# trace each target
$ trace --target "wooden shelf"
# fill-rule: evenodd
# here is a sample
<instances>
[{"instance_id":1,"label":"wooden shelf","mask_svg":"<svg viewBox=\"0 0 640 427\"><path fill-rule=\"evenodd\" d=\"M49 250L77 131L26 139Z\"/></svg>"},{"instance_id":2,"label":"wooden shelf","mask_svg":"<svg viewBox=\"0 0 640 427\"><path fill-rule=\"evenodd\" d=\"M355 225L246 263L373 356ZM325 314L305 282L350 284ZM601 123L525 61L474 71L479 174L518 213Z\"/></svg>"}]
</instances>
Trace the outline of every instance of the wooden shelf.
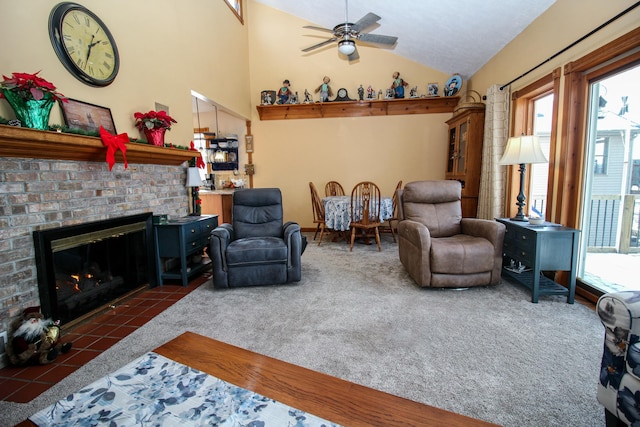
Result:
<instances>
[{"instance_id":1,"label":"wooden shelf","mask_svg":"<svg viewBox=\"0 0 640 427\"><path fill-rule=\"evenodd\" d=\"M106 162L106 149L100 138L71 134L0 125L0 157L13 157L43 159L102 162ZM134 164L142 164L179 165L195 156L194 152L189 150L160 147L137 143L126 143L127 149L126 154L128 162ZM119 150L116 154L116 163L123 163L122 154Z\"/></svg>"},{"instance_id":2,"label":"wooden shelf","mask_svg":"<svg viewBox=\"0 0 640 427\"><path fill-rule=\"evenodd\" d=\"M366 101L346 101L304 104L282 105L257 105L260 120L274 120L320 118L353 117L382 116L391 115L448 113L453 112L460 99L459 97L434 97L428 98L393 99Z\"/></svg>"}]
</instances>

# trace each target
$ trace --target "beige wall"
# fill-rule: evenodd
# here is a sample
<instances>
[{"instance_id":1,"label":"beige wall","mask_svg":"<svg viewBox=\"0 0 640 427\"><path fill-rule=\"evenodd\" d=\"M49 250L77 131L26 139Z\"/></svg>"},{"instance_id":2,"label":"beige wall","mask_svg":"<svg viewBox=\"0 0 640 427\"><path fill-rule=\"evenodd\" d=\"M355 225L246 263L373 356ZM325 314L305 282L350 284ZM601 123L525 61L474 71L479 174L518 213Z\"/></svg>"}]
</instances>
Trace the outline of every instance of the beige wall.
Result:
<instances>
[{"instance_id":1,"label":"beige wall","mask_svg":"<svg viewBox=\"0 0 640 427\"><path fill-rule=\"evenodd\" d=\"M273 186L282 188L285 206L285 216L300 223L302 227L313 227L311 204L308 182L312 180L323 194L326 181L337 180L349 191L358 181L371 180L380 185L383 195L391 196L398 180L441 179L445 174L447 121L451 114L437 114L377 117L260 121L255 106L259 104L261 90L278 90L284 79L290 79L292 88L302 99L305 88L312 93L321 82L324 75L329 75L334 93L342 86L347 89L351 98L357 98L357 88L361 83L365 88L370 84L377 90L391 85L393 72L398 70L411 86L417 85L420 93L426 92L427 83L438 82L442 88L450 76L398 56L387 50L359 45L360 61L351 64L339 57L335 44L307 55L299 50L320 41L326 34L301 28L309 23L250 0L248 4L248 12L251 77L252 129L255 139L255 151L253 159L256 166L255 187Z\"/></svg>"},{"instance_id":2,"label":"beige wall","mask_svg":"<svg viewBox=\"0 0 640 427\"><path fill-rule=\"evenodd\" d=\"M635 0L604 1L600 0L557 0L551 7L472 76L470 83L471 88L485 94L488 87L494 84L505 84L541 63L590 32L605 22L635 3ZM576 59L637 27L640 22L640 8L637 8L609 25L511 85L512 92L537 80L554 69Z\"/></svg>"},{"instance_id":3,"label":"beige wall","mask_svg":"<svg viewBox=\"0 0 640 427\"><path fill-rule=\"evenodd\" d=\"M191 0L182 3L171 0L139 1L117 0L83 0L79 2L99 16L111 30L119 50L121 65L117 78L111 85L103 88L93 88L78 81L66 70L58 59L49 40L48 29L49 13L58 0L35 0L18 4L7 0L0 0L1 19L0 40L4 40L0 55L0 73L7 75L13 72L34 72L42 69L41 76L55 84L62 93L69 97L111 108L118 133L126 132L133 137L138 137L138 132L133 125L133 112L153 110L156 102L169 106L171 114L178 122L167 135L167 140L179 145L188 145L193 136L191 90L197 91L245 117L250 115L249 90L247 26L240 23L223 1ZM3 100L0 104L0 116L14 117L7 104ZM51 123L63 123L57 107L51 117ZM228 43L233 40L233 49L228 49Z\"/></svg>"}]
</instances>

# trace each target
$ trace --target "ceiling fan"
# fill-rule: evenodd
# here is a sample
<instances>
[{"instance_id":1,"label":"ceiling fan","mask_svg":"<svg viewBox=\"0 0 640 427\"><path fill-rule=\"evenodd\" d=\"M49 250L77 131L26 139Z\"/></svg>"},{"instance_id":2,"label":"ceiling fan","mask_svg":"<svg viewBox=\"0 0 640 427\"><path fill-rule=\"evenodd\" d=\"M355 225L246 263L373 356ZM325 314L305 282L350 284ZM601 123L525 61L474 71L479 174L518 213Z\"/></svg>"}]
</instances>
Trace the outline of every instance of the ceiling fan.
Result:
<instances>
[{"instance_id":1,"label":"ceiling fan","mask_svg":"<svg viewBox=\"0 0 640 427\"><path fill-rule=\"evenodd\" d=\"M303 52L308 52L334 42L338 40L338 48L339 52L347 56L350 61L358 59L359 57L355 41L357 40L368 43L386 46L392 46L396 43L398 38L394 36L371 34L363 31L369 28L382 18L375 14L370 12L355 23L350 23L348 19L348 0L345 0L345 22L337 25L332 29L313 26L305 26L302 28L312 29L332 33L333 37L312 46L302 49Z\"/></svg>"}]
</instances>

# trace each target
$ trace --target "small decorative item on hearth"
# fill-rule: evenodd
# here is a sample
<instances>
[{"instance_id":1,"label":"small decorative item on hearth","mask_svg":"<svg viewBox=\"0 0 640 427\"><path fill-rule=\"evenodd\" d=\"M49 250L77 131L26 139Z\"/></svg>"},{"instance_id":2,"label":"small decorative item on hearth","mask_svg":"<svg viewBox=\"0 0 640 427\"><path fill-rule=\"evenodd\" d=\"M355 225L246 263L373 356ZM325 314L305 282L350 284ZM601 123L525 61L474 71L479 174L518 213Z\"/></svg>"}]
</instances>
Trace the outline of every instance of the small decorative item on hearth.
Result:
<instances>
[{"instance_id":1,"label":"small decorative item on hearth","mask_svg":"<svg viewBox=\"0 0 640 427\"><path fill-rule=\"evenodd\" d=\"M43 130L48 129L49 116L54 103L58 100L66 102L66 98L60 93L56 91L56 86L44 79L38 76L38 72L31 74L14 72L11 77L3 76L4 80L0 84L0 98L4 98L8 101L21 125L25 127Z\"/></svg>"},{"instance_id":2,"label":"small decorative item on hearth","mask_svg":"<svg viewBox=\"0 0 640 427\"><path fill-rule=\"evenodd\" d=\"M165 132L171 129L172 123L177 123L177 121L175 120L164 111L156 111L152 110L146 113L136 112L134 115L135 121L135 125L145 136L148 143L155 146L164 146L164 140Z\"/></svg>"}]
</instances>

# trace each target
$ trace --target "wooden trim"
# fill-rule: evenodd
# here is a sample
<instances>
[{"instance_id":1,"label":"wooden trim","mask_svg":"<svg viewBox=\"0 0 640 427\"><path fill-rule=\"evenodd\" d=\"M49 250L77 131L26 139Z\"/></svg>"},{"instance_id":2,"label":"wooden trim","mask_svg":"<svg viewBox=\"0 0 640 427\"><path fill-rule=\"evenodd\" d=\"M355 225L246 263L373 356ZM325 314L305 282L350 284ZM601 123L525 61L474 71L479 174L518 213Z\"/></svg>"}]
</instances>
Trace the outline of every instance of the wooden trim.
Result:
<instances>
[{"instance_id":1,"label":"wooden trim","mask_svg":"<svg viewBox=\"0 0 640 427\"><path fill-rule=\"evenodd\" d=\"M640 46L640 26L624 35L610 42L586 55L581 58L571 62L565 66L565 75L576 72L583 72L595 67L601 66L604 63L633 50Z\"/></svg>"},{"instance_id":2,"label":"wooden trim","mask_svg":"<svg viewBox=\"0 0 640 427\"><path fill-rule=\"evenodd\" d=\"M558 189L553 221L578 229L582 214L579 203L582 197L586 124L588 89L591 82L628 67L639 60L637 53L632 51L640 48L640 26L626 34L608 43L577 60L566 64L564 68L565 82L564 109L563 113L562 136L563 143L558 165Z\"/></svg>"},{"instance_id":3,"label":"wooden trim","mask_svg":"<svg viewBox=\"0 0 640 427\"><path fill-rule=\"evenodd\" d=\"M460 97L434 97L432 98L419 98L361 101L346 101L304 104L282 105L258 105L257 108L260 120L275 120L321 118L358 117L415 114L446 113L453 112L459 101Z\"/></svg>"},{"instance_id":4,"label":"wooden trim","mask_svg":"<svg viewBox=\"0 0 640 427\"><path fill-rule=\"evenodd\" d=\"M523 134L531 135L533 131L534 111L534 104L536 100L548 95L553 95L552 115L550 141L549 171L545 217L552 222L553 218L551 207L554 196L554 190L557 143L558 113L559 105L560 67L555 70L521 89L513 92L511 97L514 102L512 110L511 123L512 136ZM515 215L517 210L514 202L519 192L519 166L511 166L507 174L505 211L507 216L511 217ZM530 179L531 167L527 167L525 179L525 197L530 201Z\"/></svg>"},{"instance_id":5,"label":"wooden trim","mask_svg":"<svg viewBox=\"0 0 640 427\"><path fill-rule=\"evenodd\" d=\"M336 423L351 426L447 426L451 427L496 426L494 424L479 420L380 391L276 359L190 332L186 332L154 350L158 354L241 387Z\"/></svg>"},{"instance_id":6,"label":"wooden trim","mask_svg":"<svg viewBox=\"0 0 640 427\"><path fill-rule=\"evenodd\" d=\"M6 157L21 158L62 160L100 162L106 162L106 149L100 138L71 134L0 125L0 158ZM184 149L160 147L142 143L126 143L127 162L135 164L149 164L172 165L178 166L194 157L194 152ZM119 150L116 154L116 160L119 164L123 162L122 154Z\"/></svg>"},{"instance_id":7,"label":"wooden trim","mask_svg":"<svg viewBox=\"0 0 640 427\"><path fill-rule=\"evenodd\" d=\"M225 0L224 1L225 3L238 19L240 23L244 25L243 14L243 9L242 0L238 0L239 9L241 9L239 11L234 8L229 1Z\"/></svg>"}]
</instances>

